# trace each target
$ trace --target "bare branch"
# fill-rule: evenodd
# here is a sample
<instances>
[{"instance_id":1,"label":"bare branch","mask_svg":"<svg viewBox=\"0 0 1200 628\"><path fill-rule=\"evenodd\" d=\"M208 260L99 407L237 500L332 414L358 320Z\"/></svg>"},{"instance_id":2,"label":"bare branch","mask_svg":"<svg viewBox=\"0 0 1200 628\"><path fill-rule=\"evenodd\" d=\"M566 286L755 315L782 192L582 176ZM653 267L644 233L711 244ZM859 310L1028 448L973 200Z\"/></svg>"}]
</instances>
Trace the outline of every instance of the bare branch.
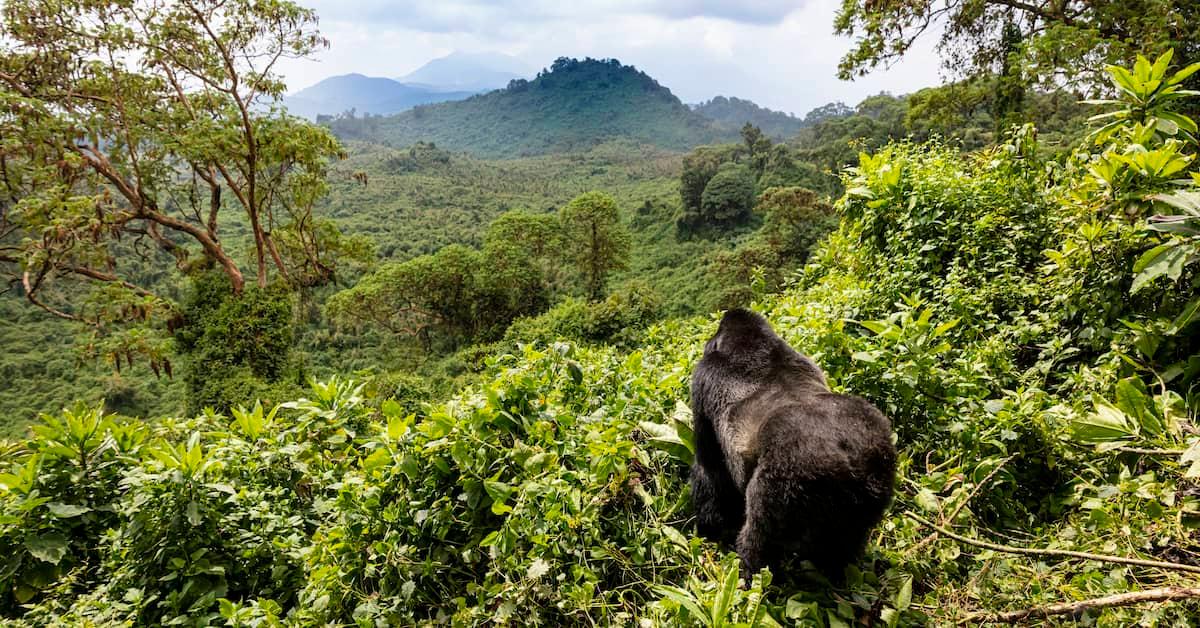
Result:
<instances>
[{"instance_id":1,"label":"bare branch","mask_svg":"<svg viewBox=\"0 0 1200 628\"><path fill-rule=\"evenodd\" d=\"M1074 602L1067 602L1000 613L981 612L970 615L963 619L959 624L1000 623L1015 623L1033 619L1043 619L1058 615L1078 615L1088 610L1132 605L1147 602L1166 602L1200 598L1200 587L1166 587L1118 594Z\"/></svg>"},{"instance_id":2,"label":"bare branch","mask_svg":"<svg viewBox=\"0 0 1200 628\"><path fill-rule=\"evenodd\" d=\"M964 544L1007 553L1036 556L1081 559L1194 573L1200 573L1200 566L1177 563L1074 551L1037 548L1023 548L984 541L963 536L927 520L911 512L905 512L904 515L925 526L933 529L945 536Z\"/></svg>"}]
</instances>

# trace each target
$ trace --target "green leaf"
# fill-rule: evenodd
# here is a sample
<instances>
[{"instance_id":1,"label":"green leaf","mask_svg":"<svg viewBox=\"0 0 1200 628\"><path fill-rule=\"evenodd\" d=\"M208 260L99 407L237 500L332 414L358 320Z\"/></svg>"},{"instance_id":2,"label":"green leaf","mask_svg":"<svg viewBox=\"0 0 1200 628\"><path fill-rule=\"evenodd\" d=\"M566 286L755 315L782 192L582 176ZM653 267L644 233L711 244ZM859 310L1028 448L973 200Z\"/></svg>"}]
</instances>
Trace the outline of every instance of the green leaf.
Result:
<instances>
[{"instance_id":1,"label":"green leaf","mask_svg":"<svg viewBox=\"0 0 1200 628\"><path fill-rule=\"evenodd\" d=\"M512 507L505 504L508 498L513 493L513 487L506 483L494 480L484 480L484 489L493 501L491 508L493 514L501 515L512 511Z\"/></svg>"},{"instance_id":2,"label":"green leaf","mask_svg":"<svg viewBox=\"0 0 1200 628\"><path fill-rule=\"evenodd\" d=\"M1169 78L1168 82L1171 84L1179 84L1198 71L1200 71L1200 62L1196 62L1178 71Z\"/></svg>"},{"instance_id":3,"label":"green leaf","mask_svg":"<svg viewBox=\"0 0 1200 628\"><path fill-rule=\"evenodd\" d=\"M734 597L739 585L739 569L737 563L733 562L727 570L721 587L714 601L712 618L714 627L724 624Z\"/></svg>"},{"instance_id":4,"label":"green leaf","mask_svg":"<svg viewBox=\"0 0 1200 628\"><path fill-rule=\"evenodd\" d=\"M930 512L936 512L940 509L938 497L928 488L922 488L915 497L916 504L924 510Z\"/></svg>"},{"instance_id":5,"label":"green leaf","mask_svg":"<svg viewBox=\"0 0 1200 628\"><path fill-rule=\"evenodd\" d=\"M1173 112L1159 112L1158 117L1164 121L1168 121L1174 124L1179 128L1187 132L1192 133L1197 132L1197 123L1189 117Z\"/></svg>"},{"instance_id":6,"label":"green leaf","mask_svg":"<svg viewBox=\"0 0 1200 628\"><path fill-rule=\"evenodd\" d=\"M1131 287L1131 292L1136 293L1158 277L1165 276L1173 280L1178 279L1187 260L1188 256L1182 247L1177 246L1177 242L1167 242L1151 249L1142 255L1135 264L1134 270L1137 274Z\"/></svg>"},{"instance_id":7,"label":"green leaf","mask_svg":"<svg viewBox=\"0 0 1200 628\"><path fill-rule=\"evenodd\" d=\"M910 606L912 597L913 580L911 576L907 576L903 581L894 599L894 604L897 610L902 612Z\"/></svg>"},{"instance_id":8,"label":"green leaf","mask_svg":"<svg viewBox=\"0 0 1200 628\"><path fill-rule=\"evenodd\" d=\"M47 507L54 516L60 518L71 518L92 511L90 507L78 505L67 504L56 502L46 504Z\"/></svg>"},{"instance_id":9,"label":"green leaf","mask_svg":"<svg viewBox=\"0 0 1200 628\"><path fill-rule=\"evenodd\" d=\"M60 532L49 532L38 536L27 539L24 544L29 553L40 560L56 565L60 562L67 552L69 545L68 539Z\"/></svg>"},{"instance_id":10,"label":"green leaf","mask_svg":"<svg viewBox=\"0 0 1200 628\"><path fill-rule=\"evenodd\" d=\"M1136 436L1137 432L1135 426L1129 422L1128 417L1119 409L1103 401L1097 401L1095 405L1095 411L1081 418L1077 418L1072 421L1071 428L1072 435L1077 441L1092 444L1107 443Z\"/></svg>"},{"instance_id":11,"label":"green leaf","mask_svg":"<svg viewBox=\"0 0 1200 628\"><path fill-rule=\"evenodd\" d=\"M681 438L677 427L648 421L639 422L638 427L650 437L646 443L652 447L665 452L673 458L685 464L691 464L694 454L691 443L686 442Z\"/></svg>"},{"instance_id":12,"label":"green leaf","mask_svg":"<svg viewBox=\"0 0 1200 628\"><path fill-rule=\"evenodd\" d=\"M1183 477L1191 479L1200 478L1200 438L1197 438L1184 452L1181 456L1180 461L1181 466L1187 468Z\"/></svg>"},{"instance_id":13,"label":"green leaf","mask_svg":"<svg viewBox=\"0 0 1200 628\"><path fill-rule=\"evenodd\" d=\"M705 626L712 626L712 621L705 613L697 601L689 591L676 587L665 585L656 585L653 589L661 595L661 596L674 602L685 608L694 619Z\"/></svg>"},{"instance_id":14,"label":"green leaf","mask_svg":"<svg viewBox=\"0 0 1200 628\"><path fill-rule=\"evenodd\" d=\"M1172 334L1177 334L1188 326L1200 316L1200 295L1190 301L1183 309L1172 323L1168 333Z\"/></svg>"},{"instance_id":15,"label":"green leaf","mask_svg":"<svg viewBox=\"0 0 1200 628\"><path fill-rule=\"evenodd\" d=\"M1143 382L1138 377L1132 377L1121 380L1116 387L1116 406L1136 422L1141 429L1155 436L1162 434L1165 428L1162 420L1158 415L1153 398Z\"/></svg>"},{"instance_id":16,"label":"green leaf","mask_svg":"<svg viewBox=\"0 0 1200 628\"><path fill-rule=\"evenodd\" d=\"M878 335L887 331L892 326L886 321L857 321L857 323Z\"/></svg>"},{"instance_id":17,"label":"green leaf","mask_svg":"<svg viewBox=\"0 0 1200 628\"><path fill-rule=\"evenodd\" d=\"M933 331L931 337L936 338L958 325L961 320L957 318L937 326Z\"/></svg>"}]
</instances>

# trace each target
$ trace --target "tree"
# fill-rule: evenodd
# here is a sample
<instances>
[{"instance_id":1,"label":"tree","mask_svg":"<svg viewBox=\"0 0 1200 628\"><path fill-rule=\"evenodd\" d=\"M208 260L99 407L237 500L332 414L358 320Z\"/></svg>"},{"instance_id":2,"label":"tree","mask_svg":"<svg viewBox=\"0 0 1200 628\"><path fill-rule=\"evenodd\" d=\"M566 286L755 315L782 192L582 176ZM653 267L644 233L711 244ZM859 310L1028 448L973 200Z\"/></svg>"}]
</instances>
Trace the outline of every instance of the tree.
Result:
<instances>
[{"instance_id":1,"label":"tree","mask_svg":"<svg viewBox=\"0 0 1200 628\"><path fill-rule=\"evenodd\" d=\"M1193 59L1200 55L1200 4L1192 0L923 0L901 1L844 0L835 21L836 33L857 38L856 46L840 61L839 76L847 80L898 60L934 24L945 24L939 45L946 66L966 77L1011 75L1016 66L1022 68L1026 82L1053 88L1064 84L1088 87L1103 86L1103 64L1128 60L1138 53L1155 56L1173 46L1182 59Z\"/></svg>"},{"instance_id":2,"label":"tree","mask_svg":"<svg viewBox=\"0 0 1200 628\"><path fill-rule=\"evenodd\" d=\"M266 287L272 273L292 283L295 267L287 262L272 231L290 221L293 231L312 233L311 204L325 191L327 162L343 152L329 131L287 115L273 105L286 89L274 69L280 60L305 56L326 44L315 29L316 13L285 0L138 0L101 4L87 0L6 2L0 15L0 151L0 272L19 284L26 299L50 313L103 331L129 323L148 328L152 319L176 317L178 308L157 294L164 266L186 272L212 266L226 276L234 296L242 294L246 271L238 260L241 242L224 240L231 209L242 213L249 232L252 276L258 287ZM167 345L131 339L111 350L162 353ZM80 307L79 289L99 285L106 296L97 307ZM303 245L294 249L307 260L312 247Z\"/></svg>"},{"instance_id":3,"label":"tree","mask_svg":"<svg viewBox=\"0 0 1200 628\"><path fill-rule=\"evenodd\" d=\"M174 334L179 353L184 359L183 379L187 388L188 412L197 413L207 407L224 412L248 400L261 399L268 403L281 401L298 391L297 383L303 379L289 359L295 336L293 325L293 300L286 286L277 283L265 288L250 285L238 298L232 298L232 289L227 276L217 270L198 274L193 280L182 308L190 323ZM170 361L164 360L165 369L170 369Z\"/></svg>"},{"instance_id":4,"label":"tree","mask_svg":"<svg viewBox=\"0 0 1200 628\"><path fill-rule=\"evenodd\" d=\"M848 116L854 113L855 109L838 100L816 108L807 113L804 119L804 126L811 126L829 119Z\"/></svg>"},{"instance_id":5,"label":"tree","mask_svg":"<svg viewBox=\"0 0 1200 628\"><path fill-rule=\"evenodd\" d=\"M821 199L816 192L800 187L776 187L765 190L758 199L758 210L765 215L763 227L757 236L763 240L784 259L797 264L805 262L811 248L824 236L836 226L837 217L831 205Z\"/></svg>"},{"instance_id":6,"label":"tree","mask_svg":"<svg viewBox=\"0 0 1200 628\"><path fill-rule=\"evenodd\" d=\"M733 163L726 163L721 166L706 186L703 193L701 207L701 215L706 222L712 224L735 222L742 220L749 215L755 200L755 174L745 166Z\"/></svg>"},{"instance_id":7,"label":"tree","mask_svg":"<svg viewBox=\"0 0 1200 628\"><path fill-rule=\"evenodd\" d=\"M750 163L757 176L762 175L773 144L770 139L764 135L759 127L746 123L741 130L741 136L746 147Z\"/></svg>"},{"instance_id":8,"label":"tree","mask_svg":"<svg viewBox=\"0 0 1200 628\"><path fill-rule=\"evenodd\" d=\"M816 192L800 187L772 187L763 192L757 200L757 210L764 215L763 227L748 240L733 250L720 253L713 258L713 271L727 287L719 299L718 305L725 308L745 305L755 298L755 291L768 293L777 291L783 286L788 275L806 262L814 245L836 227L838 219L831 206L820 198Z\"/></svg>"},{"instance_id":9,"label":"tree","mask_svg":"<svg viewBox=\"0 0 1200 628\"><path fill-rule=\"evenodd\" d=\"M327 313L339 324L354 326L375 325L396 335L419 338L428 352L436 335L454 346L470 341L486 341L500 337L515 318L541 312L549 303L551 292L549 279L560 238L560 226L557 216L532 214L523 210L514 210L501 215L487 227L482 251L458 243L444 247L436 252L406 261L385 264L362 279L353 287L335 294L327 303Z\"/></svg>"},{"instance_id":10,"label":"tree","mask_svg":"<svg viewBox=\"0 0 1200 628\"><path fill-rule=\"evenodd\" d=\"M699 146L683 158L680 186L680 195L685 211L696 213L700 212L703 192L708 183L723 163L734 160L743 150L740 145L723 145L719 146Z\"/></svg>"},{"instance_id":11,"label":"tree","mask_svg":"<svg viewBox=\"0 0 1200 628\"><path fill-rule=\"evenodd\" d=\"M396 335L420 338L428 351L433 330L442 332L455 344L474 335L479 326L476 314L476 278L482 266L480 252L459 243L442 248L435 254L422 256L403 262L386 264L363 278L353 287L335 294L328 302L327 311L331 318L344 324L358 325L369 324L379 326Z\"/></svg>"},{"instance_id":12,"label":"tree","mask_svg":"<svg viewBox=\"0 0 1200 628\"><path fill-rule=\"evenodd\" d=\"M608 275L613 271L626 268L631 248L631 238L627 229L621 222L618 208L614 199L606 194L593 191L578 196L560 210L560 221L563 228L564 248L573 259L585 279L586 293L592 300L598 300L604 296L604 290Z\"/></svg>"},{"instance_id":13,"label":"tree","mask_svg":"<svg viewBox=\"0 0 1200 628\"><path fill-rule=\"evenodd\" d=\"M506 295L507 308L513 316L540 312L548 302L550 293L561 279L560 267L562 233L558 217L551 213L537 214L519 209L505 212L490 223L484 236L483 254L490 269L491 284Z\"/></svg>"}]
</instances>

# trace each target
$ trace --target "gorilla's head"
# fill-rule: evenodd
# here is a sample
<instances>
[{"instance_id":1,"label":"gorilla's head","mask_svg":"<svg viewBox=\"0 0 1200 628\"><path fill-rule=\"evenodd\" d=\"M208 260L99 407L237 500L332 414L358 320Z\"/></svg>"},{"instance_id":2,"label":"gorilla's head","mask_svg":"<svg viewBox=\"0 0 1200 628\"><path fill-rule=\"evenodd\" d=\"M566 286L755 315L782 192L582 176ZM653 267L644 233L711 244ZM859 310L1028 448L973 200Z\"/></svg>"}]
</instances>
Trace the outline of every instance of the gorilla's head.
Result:
<instances>
[{"instance_id":1,"label":"gorilla's head","mask_svg":"<svg viewBox=\"0 0 1200 628\"><path fill-rule=\"evenodd\" d=\"M755 369L771 364L782 343L765 318L755 312L741 308L727 310L722 319L717 332L705 347L704 356L718 358L737 368L747 370Z\"/></svg>"}]
</instances>

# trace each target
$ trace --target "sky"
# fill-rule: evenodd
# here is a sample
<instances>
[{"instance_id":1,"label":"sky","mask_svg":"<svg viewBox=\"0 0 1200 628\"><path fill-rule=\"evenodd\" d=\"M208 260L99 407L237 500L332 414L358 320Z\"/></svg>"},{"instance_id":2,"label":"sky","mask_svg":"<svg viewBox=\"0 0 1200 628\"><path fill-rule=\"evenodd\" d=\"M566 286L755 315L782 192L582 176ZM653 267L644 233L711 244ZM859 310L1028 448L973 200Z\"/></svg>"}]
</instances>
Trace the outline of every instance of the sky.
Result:
<instances>
[{"instance_id":1,"label":"sky","mask_svg":"<svg viewBox=\"0 0 1200 628\"><path fill-rule=\"evenodd\" d=\"M299 0L319 13L321 33L332 43L312 60L291 60L280 68L293 92L330 76L355 72L371 76L402 77L432 59L455 52L500 52L520 58L534 74L560 56L614 58L645 71L687 103L696 103L718 95L745 97L763 106L799 115L833 100L853 104L882 90L898 95L942 82L932 36L920 41L901 63L847 83L836 78L837 62L853 42L833 34L833 20L840 0L460 0L389 1L385 0Z\"/></svg>"}]
</instances>

